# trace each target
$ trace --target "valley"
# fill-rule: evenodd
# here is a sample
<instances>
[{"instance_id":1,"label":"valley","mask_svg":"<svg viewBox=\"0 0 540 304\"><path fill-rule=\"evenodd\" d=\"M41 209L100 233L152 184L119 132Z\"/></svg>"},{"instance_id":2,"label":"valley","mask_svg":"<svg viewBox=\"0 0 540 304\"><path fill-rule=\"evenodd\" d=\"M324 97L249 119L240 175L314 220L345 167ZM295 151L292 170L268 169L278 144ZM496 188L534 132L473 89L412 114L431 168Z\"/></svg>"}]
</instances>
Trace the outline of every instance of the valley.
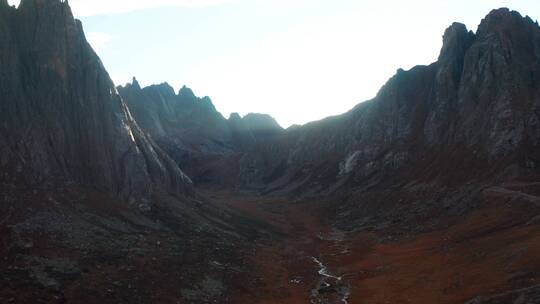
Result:
<instances>
[{"instance_id":1,"label":"valley","mask_svg":"<svg viewBox=\"0 0 540 304\"><path fill-rule=\"evenodd\" d=\"M485 191L491 203L467 216L449 220L447 228L398 239L388 240L382 233L358 232L345 232L331 226L324 202L292 202L282 198L273 198L217 192L206 192L209 197L223 202L241 214L260 220L275 228L278 234L271 239L257 241L253 252L248 253L247 258L253 267L247 278L242 278L244 288L233 299L233 303L464 303L478 295L498 295L502 298L514 300L524 296L521 292L508 293L523 284L529 285L538 292L540 285L540 263L536 257L540 254L540 225L533 215L539 212L540 206L523 199L519 195L491 197L491 188ZM531 195L538 195L538 189L534 185L522 184ZM477 303L508 303L478 298ZM533 297L526 303L535 303L539 298Z\"/></svg>"},{"instance_id":2,"label":"valley","mask_svg":"<svg viewBox=\"0 0 540 304\"><path fill-rule=\"evenodd\" d=\"M0 0L0 303L43 303L304 304L429 304L540 304L540 53L540 26L530 18L507 8L491 10L474 32L461 23L453 23L445 30L440 54L436 62L404 70L399 68L374 97L337 116L285 129L270 115L255 113L223 117L209 97L199 97L185 85L177 92L167 82L142 88L136 78L123 86L117 86L86 38L82 23L75 19L67 0L22 0L18 8Z\"/></svg>"}]
</instances>

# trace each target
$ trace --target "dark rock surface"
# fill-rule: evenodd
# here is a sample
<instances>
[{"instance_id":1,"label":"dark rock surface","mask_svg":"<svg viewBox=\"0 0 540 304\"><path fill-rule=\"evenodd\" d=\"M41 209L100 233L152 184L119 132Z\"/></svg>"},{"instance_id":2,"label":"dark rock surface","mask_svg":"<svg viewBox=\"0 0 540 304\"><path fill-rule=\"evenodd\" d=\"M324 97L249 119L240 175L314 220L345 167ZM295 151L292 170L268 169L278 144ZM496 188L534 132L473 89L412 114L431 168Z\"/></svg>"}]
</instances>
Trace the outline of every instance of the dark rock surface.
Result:
<instances>
[{"instance_id":1,"label":"dark rock surface","mask_svg":"<svg viewBox=\"0 0 540 304\"><path fill-rule=\"evenodd\" d=\"M87 42L80 22L73 18L68 2L53 0L23 0L18 9L0 3L0 121L0 164L2 171L15 173L31 183L74 182L112 193L120 198L134 201L147 200L153 193L161 191L179 196L192 192L191 180L183 174L175 163L140 129L122 100L98 57Z\"/></svg>"}]
</instances>

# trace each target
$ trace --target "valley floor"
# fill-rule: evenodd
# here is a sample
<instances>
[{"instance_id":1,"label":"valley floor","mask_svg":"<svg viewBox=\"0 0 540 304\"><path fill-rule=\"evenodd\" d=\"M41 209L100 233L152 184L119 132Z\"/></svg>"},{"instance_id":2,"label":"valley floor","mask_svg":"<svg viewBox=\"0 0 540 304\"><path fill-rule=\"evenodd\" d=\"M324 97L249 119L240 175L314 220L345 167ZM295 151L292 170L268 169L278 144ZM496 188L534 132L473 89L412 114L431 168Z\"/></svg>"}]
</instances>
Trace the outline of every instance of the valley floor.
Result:
<instances>
[{"instance_id":1,"label":"valley floor","mask_svg":"<svg viewBox=\"0 0 540 304\"><path fill-rule=\"evenodd\" d=\"M540 221L538 216L537 193L529 193L503 188L488 188L483 193L493 203L456 221L446 229L423 234L399 240L389 240L376 233L346 233L329 225L323 204L318 202L292 202L285 199L233 194L224 192L206 192L207 196L214 200L224 203L239 213L265 222L280 232L271 238L258 240L253 250L247 253L245 258L251 266L251 272L240 275L235 285L243 287L232 294L231 303L457 303L532 303L540 303Z\"/></svg>"},{"instance_id":2,"label":"valley floor","mask_svg":"<svg viewBox=\"0 0 540 304\"><path fill-rule=\"evenodd\" d=\"M197 304L209 303L256 304L285 303L289 304L354 303L475 304L540 303L540 183L487 186L482 192L486 203L458 218L445 218L447 224L428 232L395 238L390 224L385 231L364 231L348 232L340 230L326 203L321 201L296 201L286 198L199 189L206 201L197 206L162 202L151 213L135 211L114 201L76 189L56 195L4 186L0 209L0 303L164 303Z\"/></svg>"}]
</instances>

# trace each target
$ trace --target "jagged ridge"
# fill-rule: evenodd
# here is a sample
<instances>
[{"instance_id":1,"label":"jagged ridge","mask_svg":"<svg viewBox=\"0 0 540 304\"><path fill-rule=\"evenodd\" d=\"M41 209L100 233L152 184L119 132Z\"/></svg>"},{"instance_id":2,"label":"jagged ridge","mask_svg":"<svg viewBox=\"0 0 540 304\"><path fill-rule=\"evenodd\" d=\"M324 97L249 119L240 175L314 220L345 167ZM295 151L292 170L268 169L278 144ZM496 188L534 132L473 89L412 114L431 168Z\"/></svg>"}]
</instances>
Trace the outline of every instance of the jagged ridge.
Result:
<instances>
[{"instance_id":1,"label":"jagged ridge","mask_svg":"<svg viewBox=\"0 0 540 304\"><path fill-rule=\"evenodd\" d=\"M137 80L133 79L133 83L118 87L119 92L130 108L135 118L144 130L150 134L157 142L195 181L217 184L235 182L230 176L230 171L237 171L236 165L241 154L253 147L255 143L283 133L283 130L274 119L267 115L255 114L250 114L242 118L235 113L227 120L217 111L209 97L197 98L192 90L183 86L176 95L171 86L167 83L141 88Z\"/></svg>"},{"instance_id":2,"label":"jagged ridge","mask_svg":"<svg viewBox=\"0 0 540 304\"><path fill-rule=\"evenodd\" d=\"M244 184L266 188L266 191L281 191L285 193L306 193L319 194L332 192L343 186L354 187L369 184L401 168L422 168L429 164L430 168L443 170L422 173L428 176L449 176L460 171L492 173L515 164L527 170L537 170L540 164L540 28L529 17L523 17L518 13L504 8L491 12L481 23L476 34L469 32L463 24L453 24L444 34L444 43L438 61L428 66L418 66L408 71L401 70L387 82L374 99L360 104L348 113L293 129L276 141L261 145L257 151L244 158L240 177ZM493 170L474 171L470 164L479 168L492 167ZM454 163L455 168L448 168L449 163Z\"/></svg>"}]
</instances>

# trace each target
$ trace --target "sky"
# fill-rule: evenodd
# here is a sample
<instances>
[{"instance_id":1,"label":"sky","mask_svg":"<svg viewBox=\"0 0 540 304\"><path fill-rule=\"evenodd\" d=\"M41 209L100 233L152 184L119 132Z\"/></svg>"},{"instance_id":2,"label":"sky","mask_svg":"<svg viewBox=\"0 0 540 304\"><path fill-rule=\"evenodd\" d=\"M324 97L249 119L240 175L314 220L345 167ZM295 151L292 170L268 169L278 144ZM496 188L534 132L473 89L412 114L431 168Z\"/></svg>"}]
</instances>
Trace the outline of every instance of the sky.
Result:
<instances>
[{"instance_id":1,"label":"sky","mask_svg":"<svg viewBox=\"0 0 540 304\"><path fill-rule=\"evenodd\" d=\"M135 77L142 86L167 82L177 90L184 85L191 87L198 96L210 96L217 109L227 118L232 111L244 115L252 112L270 114L284 127L300 124L345 112L361 102L373 98L384 83L400 68L407 70L417 65L435 62L441 49L444 30L454 21L465 23L469 29L475 31L482 18L494 8L508 7L534 19L540 19L540 0L379 0L375 1L353 0L89 0L69 0L74 15L82 21L88 40L101 58L116 84L123 85ZM19 1L9 0L14 5Z\"/></svg>"}]
</instances>

